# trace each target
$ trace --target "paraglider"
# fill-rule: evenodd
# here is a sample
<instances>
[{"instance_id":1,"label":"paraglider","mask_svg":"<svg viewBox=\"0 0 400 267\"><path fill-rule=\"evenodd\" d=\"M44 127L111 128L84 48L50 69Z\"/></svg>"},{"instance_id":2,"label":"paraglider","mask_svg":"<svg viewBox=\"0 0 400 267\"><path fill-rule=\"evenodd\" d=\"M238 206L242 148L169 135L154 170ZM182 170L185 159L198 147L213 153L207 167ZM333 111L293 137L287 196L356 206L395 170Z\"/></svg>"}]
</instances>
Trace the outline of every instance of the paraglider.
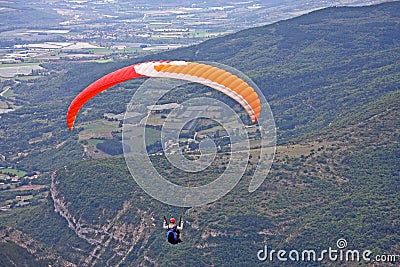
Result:
<instances>
[{"instance_id":1,"label":"paraglider","mask_svg":"<svg viewBox=\"0 0 400 267\"><path fill-rule=\"evenodd\" d=\"M163 229L167 230L166 234L166 238L168 242L175 245L176 244L183 242L181 238L181 231L183 228L183 223L182 216L180 219L178 225L174 224L176 223L176 220L174 218L170 218L169 223L168 225L167 220L165 216L164 215L163 225Z\"/></svg>"},{"instance_id":2,"label":"paraglider","mask_svg":"<svg viewBox=\"0 0 400 267\"><path fill-rule=\"evenodd\" d=\"M72 130L77 116L81 108L91 99L103 91L108 89L115 85L132 79L141 78L166 78L182 80L196 83L204 85L223 93L237 102L245 111L253 123L257 122L260 116L263 117L260 99L255 89L242 79L230 72L217 67L202 63L182 61L150 61L136 64L119 69L106 75L95 81L78 94L71 103L67 112L66 121L69 129ZM166 231L166 238L169 243L176 244L183 242L180 235L183 228L182 217L177 225L174 218L170 218L169 223L164 216L163 227ZM150 181L146 172L146 182ZM163 184L161 183L151 183L151 187L155 184ZM220 191L225 195L226 191ZM195 204L198 205L197 199ZM139 174L135 176L141 177ZM240 157L239 161L243 160Z\"/></svg>"},{"instance_id":3,"label":"paraglider","mask_svg":"<svg viewBox=\"0 0 400 267\"><path fill-rule=\"evenodd\" d=\"M72 130L77 115L82 106L92 98L101 92L113 86L131 79L140 78L150 78L155 77L179 79L206 85L227 95L239 103L245 110L249 116L252 122L256 122L260 114L260 100L255 90L247 83L235 75L217 67L201 63L182 61L154 61L135 64L115 71L104 76L91 84L80 93L71 103L69 107L66 119L69 130Z\"/></svg>"}]
</instances>

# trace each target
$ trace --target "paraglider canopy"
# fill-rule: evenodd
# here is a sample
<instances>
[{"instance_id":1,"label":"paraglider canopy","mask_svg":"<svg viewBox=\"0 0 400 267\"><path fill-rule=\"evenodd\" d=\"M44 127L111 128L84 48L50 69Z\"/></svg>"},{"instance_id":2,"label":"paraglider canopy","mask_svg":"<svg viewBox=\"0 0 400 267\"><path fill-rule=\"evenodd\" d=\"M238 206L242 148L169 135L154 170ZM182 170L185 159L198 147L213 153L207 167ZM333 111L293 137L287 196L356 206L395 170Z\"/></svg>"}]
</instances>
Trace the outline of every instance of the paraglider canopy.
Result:
<instances>
[{"instance_id":1,"label":"paraglider canopy","mask_svg":"<svg viewBox=\"0 0 400 267\"><path fill-rule=\"evenodd\" d=\"M245 110L249 116L252 122L256 122L260 114L260 100L255 90L247 83L235 75L217 67L201 63L182 61L151 61L132 65L118 70L108 74L97 80L84 89L71 103L69 107L66 119L69 130L72 130L77 115L82 106L92 98L101 92L117 84L136 78L148 78L157 77L179 79L206 85L227 95L239 103Z\"/></svg>"}]
</instances>

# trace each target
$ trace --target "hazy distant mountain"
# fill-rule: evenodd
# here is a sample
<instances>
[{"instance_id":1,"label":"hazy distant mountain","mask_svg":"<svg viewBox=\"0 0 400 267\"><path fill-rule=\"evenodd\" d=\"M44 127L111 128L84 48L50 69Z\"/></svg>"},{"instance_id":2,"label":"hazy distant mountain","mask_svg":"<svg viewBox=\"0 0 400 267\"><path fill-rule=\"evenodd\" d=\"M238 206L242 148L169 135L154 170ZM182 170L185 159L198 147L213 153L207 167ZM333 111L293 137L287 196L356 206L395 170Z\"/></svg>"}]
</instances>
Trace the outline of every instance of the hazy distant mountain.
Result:
<instances>
[{"instance_id":1,"label":"hazy distant mountain","mask_svg":"<svg viewBox=\"0 0 400 267\"><path fill-rule=\"evenodd\" d=\"M311 0L307 1L289 0L282 1L272 0L263 1L259 0L249 1L232 1L226 0L208 1L163 1L159 0L139 1L130 1L126 0L110 1L91 0L83 1L45 0L26 1L20 0L0 1L0 30L12 30L20 28L42 28L63 27L62 23L72 18L77 16L87 24L92 20L97 21L100 15L107 15L107 23L111 23L125 12L130 12L134 18L134 13L143 8L150 8L156 10L171 8L179 8L183 7L192 8L218 8L223 11L234 17L238 15L236 29L243 29L239 22L240 20L248 28L255 25L265 24L282 19L296 16L313 10L331 6L350 5L367 5L385 2L384 0L333 0L323 1ZM233 13L229 12L232 7L243 8L237 10ZM130 16L123 15L126 19Z\"/></svg>"}]
</instances>

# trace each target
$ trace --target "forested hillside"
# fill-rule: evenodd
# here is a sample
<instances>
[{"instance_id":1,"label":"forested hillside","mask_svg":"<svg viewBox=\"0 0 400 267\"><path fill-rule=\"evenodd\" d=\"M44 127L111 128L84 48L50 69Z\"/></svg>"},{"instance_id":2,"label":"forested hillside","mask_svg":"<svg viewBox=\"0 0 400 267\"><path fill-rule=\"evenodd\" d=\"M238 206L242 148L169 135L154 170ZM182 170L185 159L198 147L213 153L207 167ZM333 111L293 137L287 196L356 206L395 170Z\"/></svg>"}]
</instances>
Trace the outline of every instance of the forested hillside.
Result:
<instances>
[{"instance_id":1,"label":"forested hillside","mask_svg":"<svg viewBox=\"0 0 400 267\"><path fill-rule=\"evenodd\" d=\"M300 17L210 40L196 46L170 51L152 56L107 64L93 63L45 66L55 73L38 81L15 85L16 100L22 108L2 116L0 131L2 140L1 149L7 156L4 164L16 164L26 171L41 170L47 179L41 182L52 185L42 191L46 196L29 206L0 213L0 263L6 265L19 261L21 266L35 258L37 266L42 266L43 262L61 266L209 266L294 266L294 262L260 262L256 253L267 245L271 249L322 251L330 247L336 248L337 239L346 239L349 249L370 250L375 254L395 255L400 252L400 146L400 12L400 1L375 6L351 8L345 7L323 9ZM102 121L104 113L121 113L140 82L129 82L101 94L88 104L78 118L76 129L70 134L63 120L70 100L90 82L112 70L134 63L153 59L182 59L192 61L213 61L227 64L244 72L259 86L271 106L277 128L278 139L277 154L270 173L260 188L251 194L247 190L250 176L246 175L229 194L209 205L186 209L167 206L147 196L132 179L122 157L91 159L85 152L87 143L77 140L87 133L90 123ZM181 216L185 219L184 242L175 248L168 244L161 228L162 216ZM326 259L320 262L302 262L299 266L337 266L338 262ZM119 125L112 125L108 139L117 140ZM160 168L166 165L164 157L154 156L151 161ZM345 266L373 265L365 262L340 262ZM1 200L15 198L15 192L1 193ZM214 168L204 174L205 180L220 168ZM171 179L182 179L170 169ZM27 155L21 155L14 151L25 151ZM386 265L398 266L399 256L397 262ZM40 142L31 142L39 136Z\"/></svg>"}]
</instances>

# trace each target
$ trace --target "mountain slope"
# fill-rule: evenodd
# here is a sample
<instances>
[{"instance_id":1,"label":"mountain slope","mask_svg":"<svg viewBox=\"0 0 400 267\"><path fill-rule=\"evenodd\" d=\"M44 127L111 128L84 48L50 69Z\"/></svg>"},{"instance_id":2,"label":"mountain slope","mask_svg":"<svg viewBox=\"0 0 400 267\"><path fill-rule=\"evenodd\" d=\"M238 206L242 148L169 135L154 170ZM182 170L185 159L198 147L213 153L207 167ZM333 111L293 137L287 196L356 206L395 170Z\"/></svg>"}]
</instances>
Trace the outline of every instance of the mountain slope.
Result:
<instances>
[{"instance_id":1,"label":"mountain slope","mask_svg":"<svg viewBox=\"0 0 400 267\"><path fill-rule=\"evenodd\" d=\"M199 266L209 265L224 266L253 266L259 263L255 253L266 244L274 249L288 249L321 251L329 247L333 247L340 238L346 239L351 249L370 250L375 254L394 254L398 249L399 239L398 208L400 204L398 195L400 151L398 144L400 129L398 101L400 94L396 92L383 101L388 105L381 106L381 101L370 107L374 116L359 120L351 118L352 124L342 124L338 130L329 130L326 135L311 137L300 142L278 147L278 154L272 170L262 188L251 194L247 192L248 176L244 178L234 190L222 199L207 206L185 210L185 221L184 242L176 251L166 243L160 228L162 214L179 215L183 209L169 207L151 199L135 185L126 168L123 160L115 159L90 161L72 166L67 172L59 171L57 175L59 192L58 198L70 203L68 210L86 226L80 229L107 229L106 236L114 236L115 243L107 246L107 250L98 253L104 264L112 255L106 251L123 247L116 238L121 235L134 249L121 250L119 255L112 258L119 261L126 256L126 264L133 266L141 264ZM146 233L140 234L129 228L142 225L144 217L147 222ZM271 266L280 266L280 262L272 262ZM131 233L137 234L136 239L132 238ZM174 253L164 253L172 248ZM112 219L112 227L107 227ZM121 212L124 216L115 216ZM118 192L118 196L111 193Z\"/></svg>"},{"instance_id":2,"label":"mountain slope","mask_svg":"<svg viewBox=\"0 0 400 267\"><path fill-rule=\"evenodd\" d=\"M221 38L210 40L190 49L177 50L167 54L168 58L178 58L194 60L205 60L221 62L242 70L254 80L264 93L271 106L280 131L279 140L283 141L322 128L346 112L345 116L354 112L353 105L355 100L358 104L366 104L383 95L400 87L398 76L399 68L399 24L398 1L371 7L351 8L330 8L310 13L292 20L282 21L269 26L251 29Z\"/></svg>"},{"instance_id":3,"label":"mountain slope","mask_svg":"<svg viewBox=\"0 0 400 267\"><path fill-rule=\"evenodd\" d=\"M398 254L400 241L399 230L399 177L400 103L399 49L400 1L371 7L353 8L329 8L293 19L211 40L197 46L164 53L153 57L168 59L211 60L229 64L243 71L256 81L270 103L276 120L280 144L271 172L260 189L251 194L247 192L248 175L226 196L212 204L197 208L183 209L166 206L150 198L132 180L122 158L83 161L61 169L53 175L52 191L44 202L18 213L2 214L1 225L12 226L52 249L66 261L82 266L177 266L254 266L259 265L282 266L282 261L260 262L256 253L266 245L271 249L322 251L331 247L335 249L337 239L347 239L349 249L370 250L375 254ZM56 107L48 122L62 120L68 102L79 89L80 82L85 84L108 71L129 63L151 59L149 57L107 65L87 64L69 67L61 74L28 86L20 85L18 95L25 100L33 99L39 107ZM112 111L113 106L108 103L126 103L134 83L124 84L128 91L118 88L101 95L87 106L91 115L82 114L79 122L100 119L104 110ZM161 229L161 216L179 216L182 212L186 222L183 234L184 243L176 248L166 243ZM59 128L63 127L60 123L55 126L58 138L75 148L76 142ZM12 116L20 116L19 124L30 118L27 108L14 115L5 116L4 121L10 125ZM308 266L336 266L337 262L331 262L327 258L321 262L302 262ZM72 161L80 159L82 150L68 151L75 157ZM155 157L153 162L161 167L165 164L164 159ZM17 142L18 130L15 135L7 146ZM341 263L357 267L359 262Z\"/></svg>"}]
</instances>

